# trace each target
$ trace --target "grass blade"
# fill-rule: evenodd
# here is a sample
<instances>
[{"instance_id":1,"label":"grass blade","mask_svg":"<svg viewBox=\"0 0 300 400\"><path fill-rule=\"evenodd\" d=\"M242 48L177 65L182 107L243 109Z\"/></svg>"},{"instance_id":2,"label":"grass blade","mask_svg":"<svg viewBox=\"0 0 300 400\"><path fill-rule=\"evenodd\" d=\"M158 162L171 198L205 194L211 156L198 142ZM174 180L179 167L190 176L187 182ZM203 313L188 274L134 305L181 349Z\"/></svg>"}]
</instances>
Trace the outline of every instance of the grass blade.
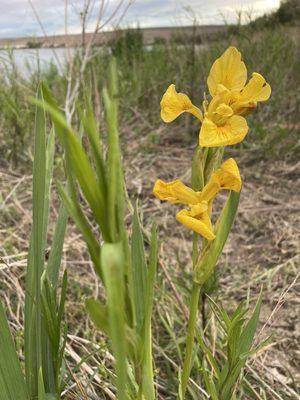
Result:
<instances>
[{"instance_id":1,"label":"grass blade","mask_svg":"<svg viewBox=\"0 0 300 400\"><path fill-rule=\"evenodd\" d=\"M108 212L108 216L110 224L110 229L112 241L116 241L120 239L118 236L120 229L117 228L118 216L118 208L120 199L119 196L119 192L123 191L121 179L120 151L118 131L118 102L117 98L118 94L117 68L115 59L112 59L109 68L110 75L109 78L109 91L105 88L103 91L103 97L106 114L106 118L108 131L107 142L108 142L107 163L107 181L109 182L108 189L108 197L107 202Z\"/></svg>"},{"instance_id":2,"label":"grass blade","mask_svg":"<svg viewBox=\"0 0 300 400\"><path fill-rule=\"evenodd\" d=\"M157 240L157 234L156 227L153 225L151 236L151 247L147 280L146 293L144 317L144 325L142 341L143 345L143 353L142 376L142 391L145 400L154 400L155 398L154 380L153 373L152 341L151 323L152 311L153 307L154 289L155 280L157 268L158 247Z\"/></svg>"},{"instance_id":3,"label":"grass blade","mask_svg":"<svg viewBox=\"0 0 300 400\"><path fill-rule=\"evenodd\" d=\"M99 135L98 130L97 124L94 117L91 103L87 100L87 108L86 115L82 115L81 119L85 130L88 137L93 157L95 163L96 171L102 193L105 200L107 196L107 191L106 172L103 157L103 153Z\"/></svg>"},{"instance_id":4,"label":"grass blade","mask_svg":"<svg viewBox=\"0 0 300 400\"><path fill-rule=\"evenodd\" d=\"M107 306L103 304L99 301L91 298L86 300L85 305L87 311L91 319L97 328L107 335L109 335L109 329L108 310Z\"/></svg>"},{"instance_id":5,"label":"grass blade","mask_svg":"<svg viewBox=\"0 0 300 400\"><path fill-rule=\"evenodd\" d=\"M53 287L56 287L58 279L60 266L61 266L61 262L64 240L68 217L68 213L66 207L63 205L61 205L59 211L51 248L47 265L46 274L49 280Z\"/></svg>"},{"instance_id":6,"label":"grass blade","mask_svg":"<svg viewBox=\"0 0 300 400\"><path fill-rule=\"evenodd\" d=\"M244 328L241 335L240 340L240 344L239 353L241 354L249 352L251 348L253 341L255 333L259 319L260 312L262 301L262 292L261 292L256 304L255 308L251 317Z\"/></svg>"},{"instance_id":7,"label":"grass blade","mask_svg":"<svg viewBox=\"0 0 300 400\"><path fill-rule=\"evenodd\" d=\"M4 310L1 301L0 304L0 400L28 400L27 392L24 379L11 334L9 328Z\"/></svg>"},{"instance_id":8,"label":"grass blade","mask_svg":"<svg viewBox=\"0 0 300 400\"><path fill-rule=\"evenodd\" d=\"M42 369L40 369L39 373L38 390L38 400L46 400L46 396L44 384L43 377Z\"/></svg>"},{"instance_id":9,"label":"grass blade","mask_svg":"<svg viewBox=\"0 0 300 400\"><path fill-rule=\"evenodd\" d=\"M137 332L140 333L144 322L145 312L146 287L147 283L147 267L145 257L145 253L143 236L141 230L140 223L138 217L137 208L136 206L133 218L133 226L132 241L131 256L132 270L134 298L135 311L136 315Z\"/></svg>"},{"instance_id":10,"label":"grass blade","mask_svg":"<svg viewBox=\"0 0 300 400\"><path fill-rule=\"evenodd\" d=\"M40 296L41 294L41 278L44 268L45 235L48 216L47 213L47 204L49 197L47 200L47 193L49 189L45 186L50 184L50 179L46 180L46 167L47 163L46 158L46 138L45 113L43 108L37 106L36 110L35 127L35 142L33 172L33 221L26 279L25 314L25 361L26 379L30 394L33 397L38 395L38 379L39 373L42 363L42 326ZM38 99L42 100L42 92L40 87L38 93Z\"/></svg>"},{"instance_id":11,"label":"grass blade","mask_svg":"<svg viewBox=\"0 0 300 400\"><path fill-rule=\"evenodd\" d=\"M109 241L110 237L108 228L107 211L105 207L105 202L97 181L95 173L83 148L80 142L62 114L54 107L48 103L37 100L33 101L40 107L44 107L49 113L55 126L61 144L64 148L72 171L76 177L80 185L82 191L86 199L90 206L95 218L101 229L102 234L105 241Z\"/></svg>"},{"instance_id":12,"label":"grass blade","mask_svg":"<svg viewBox=\"0 0 300 400\"><path fill-rule=\"evenodd\" d=\"M129 400L126 391L127 383L126 336L125 313L125 299L124 276L123 254L121 243L111 244L105 243L102 248L101 257L101 263L103 266L103 270L104 278L107 290L107 300L109 319L110 336L112 341L113 354L115 358L116 379L117 393L118 391L117 398L120 400Z\"/></svg>"},{"instance_id":13,"label":"grass blade","mask_svg":"<svg viewBox=\"0 0 300 400\"><path fill-rule=\"evenodd\" d=\"M100 259L100 252L101 248L94 236L90 226L79 205L78 202L74 201L72 196L69 196L68 194L61 184L59 184L58 189L64 203L69 214L76 224L78 228L82 234L87 245L92 260L95 266L97 272L102 279L102 275Z\"/></svg>"}]
</instances>

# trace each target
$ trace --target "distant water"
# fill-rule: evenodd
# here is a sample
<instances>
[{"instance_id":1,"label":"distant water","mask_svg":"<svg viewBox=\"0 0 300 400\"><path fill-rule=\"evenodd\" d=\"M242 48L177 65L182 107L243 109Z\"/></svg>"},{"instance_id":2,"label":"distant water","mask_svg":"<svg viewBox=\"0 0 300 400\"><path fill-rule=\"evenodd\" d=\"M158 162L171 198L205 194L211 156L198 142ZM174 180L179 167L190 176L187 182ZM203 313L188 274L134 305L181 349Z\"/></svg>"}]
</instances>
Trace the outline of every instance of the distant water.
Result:
<instances>
[{"instance_id":1,"label":"distant water","mask_svg":"<svg viewBox=\"0 0 300 400\"><path fill-rule=\"evenodd\" d=\"M28 78L30 75L38 70L42 71L48 69L53 63L59 70L64 67L68 56L68 51L72 54L74 51L74 49L59 48L54 49L50 48L40 48L38 49L14 49L9 51L7 50L0 50L0 68L3 72L6 69L11 67L11 60L12 58L18 70L24 78Z\"/></svg>"}]
</instances>

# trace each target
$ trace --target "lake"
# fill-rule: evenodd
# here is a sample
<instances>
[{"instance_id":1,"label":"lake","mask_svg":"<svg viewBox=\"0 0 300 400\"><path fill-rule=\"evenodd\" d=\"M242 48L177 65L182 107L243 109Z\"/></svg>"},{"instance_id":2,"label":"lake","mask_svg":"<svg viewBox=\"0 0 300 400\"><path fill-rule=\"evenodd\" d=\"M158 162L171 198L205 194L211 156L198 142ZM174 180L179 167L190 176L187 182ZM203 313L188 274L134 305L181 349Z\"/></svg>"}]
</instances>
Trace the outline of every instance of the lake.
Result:
<instances>
[{"instance_id":1,"label":"lake","mask_svg":"<svg viewBox=\"0 0 300 400\"><path fill-rule=\"evenodd\" d=\"M60 69L66 63L68 51L72 54L75 50L71 48L40 48L38 49L20 49L4 50L0 50L0 68L5 71L6 68L10 68L11 64L10 60L13 59L19 71L23 76L24 78L28 78L33 72L39 69L44 70L52 64L56 65Z\"/></svg>"}]
</instances>

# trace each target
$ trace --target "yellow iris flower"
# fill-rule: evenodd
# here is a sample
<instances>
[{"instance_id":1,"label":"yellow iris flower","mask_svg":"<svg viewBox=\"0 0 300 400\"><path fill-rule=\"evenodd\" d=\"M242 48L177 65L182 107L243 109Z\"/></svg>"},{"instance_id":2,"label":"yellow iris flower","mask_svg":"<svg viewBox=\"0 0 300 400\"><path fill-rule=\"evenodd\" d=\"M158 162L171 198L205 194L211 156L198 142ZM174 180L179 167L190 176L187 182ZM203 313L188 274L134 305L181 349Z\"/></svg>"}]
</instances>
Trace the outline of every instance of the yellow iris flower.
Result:
<instances>
[{"instance_id":1,"label":"yellow iris flower","mask_svg":"<svg viewBox=\"0 0 300 400\"><path fill-rule=\"evenodd\" d=\"M154 187L153 192L158 199L175 204L179 203L188 206L188 209L181 210L176 214L176 219L185 226L209 240L215 239L215 236L210 218L212 203L219 191L223 189L232 190L238 192L241 190L241 179L238 167L234 159L230 158L223 163L220 168L213 173L209 181L202 191L195 191L183 184L179 179L168 183L161 180L157 180Z\"/></svg>"},{"instance_id":2,"label":"yellow iris flower","mask_svg":"<svg viewBox=\"0 0 300 400\"><path fill-rule=\"evenodd\" d=\"M199 140L201 147L216 147L236 144L242 141L248 132L249 128L244 117L256 107L258 102L262 102L269 99L271 92L271 87L260 74L254 73L247 84L247 70L245 64L241 58L241 53L234 47L229 47L220 58L215 61L211 68L207 82L212 99L208 107L204 106L204 118L200 109L193 104L187 95L177 92L173 84L169 86L161 101L161 116L164 122L171 122L184 112L188 112L192 114L202 123Z\"/></svg>"}]
</instances>

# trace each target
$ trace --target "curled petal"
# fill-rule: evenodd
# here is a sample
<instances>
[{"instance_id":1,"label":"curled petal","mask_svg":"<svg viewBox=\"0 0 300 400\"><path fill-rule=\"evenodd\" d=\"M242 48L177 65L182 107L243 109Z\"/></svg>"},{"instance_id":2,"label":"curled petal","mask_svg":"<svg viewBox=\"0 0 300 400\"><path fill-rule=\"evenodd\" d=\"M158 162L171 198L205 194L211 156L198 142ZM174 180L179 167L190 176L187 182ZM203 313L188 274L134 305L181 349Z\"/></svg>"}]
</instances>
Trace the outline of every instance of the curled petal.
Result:
<instances>
[{"instance_id":1,"label":"curled petal","mask_svg":"<svg viewBox=\"0 0 300 400\"><path fill-rule=\"evenodd\" d=\"M257 102L262 101L267 101L269 98L271 94L271 88L269 84L268 84L263 76L258 73L253 73L252 77L244 88L241 93L241 100Z\"/></svg>"},{"instance_id":2,"label":"curled petal","mask_svg":"<svg viewBox=\"0 0 300 400\"><path fill-rule=\"evenodd\" d=\"M161 106L161 117L163 121L167 123L171 122L184 112L188 112L192 114L202 122L203 117L200 109L193 105L191 101L188 96L182 93L177 92L174 84L171 84L166 91L163 96L160 104Z\"/></svg>"},{"instance_id":3,"label":"curled petal","mask_svg":"<svg viewBox=\"0 0 300 400\"><path fill-rule=\"evenodd\" d=\"M177 203L186 204L184 205L197 204L199 201L198 194L193 190L185 185L179 180L176 180L168 183L161 180L157 180L154 186L153 192L156 197L161 200L176 204Z\"/></svg>"},{"instance_id":4,"label":"curled petal","mask_svg":"<svg viewBox=\"0 0 300 400\"><path fill-rule=\"evenodd\" d=\"M269 84L268 84L263 76L257 73L253 73L252 77L250 80L241 92L232 106L236 114L245 114L257 107L257 102L262 102L268 100L271 94L271 88Z\"/></svg>"},{"instance_id":5,"label":"curled petal","mask_svg":"<svg viewBox=\"0 0 300 400\"><path fill-rule=\"evenodd\" d=\"M240 173L237 165L234 159L230 158L225 161L217 171L213 174L216 179L218 179L220 186L221 189L225 189L230 190L237 192L241 191L241 187L242 183Z\"/></svg>"},{"instance_id":6,"label":"curled petal","mask_svg":"<svg viewBox=\"0 0 300 400\"><path fill-rule=\"evenodd\" d=\"M246 120L241 116L233 115L227 119L222 125L218 125L208 118L204 118L201 128L199 142L201 147L217 147L231 145L236 144L242 141L248 132L248 126Z\"/></svg>"},{"instance_id":7,"label":"curled petal","mask_svg":"<svg viewBox=\"0 0 300 400\"><path fill-rule=\"evenodd\" d=\"M228 90L233 91L238 90L242 90L245 85L247 78L247 71L246 67L244 63L241 59L241 53L234 47L229 47L213 64L211 68L207 82L210 94L213 96L215 96L217 92L217 88L219 84L225 86Z\"/></svg>"},{"instance_id":8,"label":"curled petal","mask_svg":"<svg viewBox=\"0 0 300 400\"><path fill-rule=\"evenodd\" d=\"M215 236L210 219L207 213L205 213L200 217L196 218L192 216L188 210L181 210L181 211L177 213L176 218L178 221L188 228L199 234L209 240L214 240Z\"/></svg>"}]
</instances>

